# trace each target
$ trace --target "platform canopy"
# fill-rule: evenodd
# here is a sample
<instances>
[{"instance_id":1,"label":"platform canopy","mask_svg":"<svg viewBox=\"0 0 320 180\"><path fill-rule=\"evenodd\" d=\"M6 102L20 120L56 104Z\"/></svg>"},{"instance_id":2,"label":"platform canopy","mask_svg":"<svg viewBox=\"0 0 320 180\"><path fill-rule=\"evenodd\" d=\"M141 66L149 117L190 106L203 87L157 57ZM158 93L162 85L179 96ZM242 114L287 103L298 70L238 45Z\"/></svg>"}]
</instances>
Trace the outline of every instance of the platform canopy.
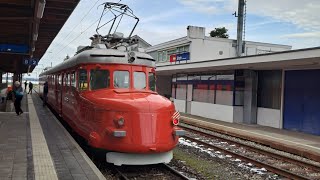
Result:
<instances>
[{"instance_id":1,"label":"platform canopy","mask_svg":"<svg viewBox=\"0 0 320 180\"><path fill-rule=\"evenodd\" d=\"M9 72L21 74L22 73L31 72L35 66L29 65L25 65L26 60L40 60L43 55L77 5L80 0L1 0L0 3L0 71L5 72Z\"/></svg>"}]
</instances>

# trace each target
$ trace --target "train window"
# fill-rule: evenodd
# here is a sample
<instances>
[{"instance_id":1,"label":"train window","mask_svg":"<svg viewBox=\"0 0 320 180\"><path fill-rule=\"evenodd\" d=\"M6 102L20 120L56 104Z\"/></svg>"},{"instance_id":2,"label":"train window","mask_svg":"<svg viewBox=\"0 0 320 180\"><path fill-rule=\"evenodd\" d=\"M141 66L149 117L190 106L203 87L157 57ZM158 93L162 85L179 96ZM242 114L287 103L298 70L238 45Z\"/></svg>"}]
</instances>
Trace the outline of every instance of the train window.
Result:
<instances>
[{"instance_id":1,"label":"train window","mask_svg":"<svg viewBox=\"0 0 320 180\"><path fill-rule=\"evenodd\" d=\"M60 75L58 75L58 85L62 85L62 74Z\"/></svg>"},{"instance_id":2,"label":"train window","mask_svg":"<svg viewBox=\"0 0 320 180\"><path fill-rule=\"evenodd\" d=\"M79 70L79 78L78 82L79 84L78 86L80 91L86 90L88 89L87 74L87 70Z\"/></svg>"},{"instance_id":3,"label":"train window","mask_svg":"<svg viewBox=\"0 0 320 180\"><path fill-rule=\"evenodd\" d=\"M149 86L150 90L155 91L156 89L155 74L151 72L149 72L149 77L148 75L149 82Z\"/></svg>"},{"instance_id":4,"label":"train window","mask_svg":"<svg viewBox=\"0 0 320 180\"><path fill-rule=\"evenodd\" d=\"M69 75L71 75L70 79L71 83L71 87L76 87L76 83L75 72L73 72Z\"/></svg>"},{"instance_id":5,"label":"train window","mask_svg":"<svg viewBox=\"0 0 320 180\"><path fill-rule=\"evenodd\" d=\"M146 76L144 72L134 72L134 88L137 89L145 89L146 87Z\"/></svg>"},{"instance_id":6,"label":"train window","mask_svg":"<svg viewBox=\"0 0 320 180\"><path fill-rule=\"evenodd\" d=\"M114 71L114 87L117 88L129 88L130 83L129 72L127 71Z\"/></svg>"},{"instance_id":7,"label":"train window","mask_svg":"<svg viewBox=\"0 0 320 180\"><path fill-rule=\"evenodd\" d=\"M108 88L110 85L110 74L108 70L91 70L90 73L90 88L91 90L95 90L104 88Z\"/></svg>"}]
</instances>

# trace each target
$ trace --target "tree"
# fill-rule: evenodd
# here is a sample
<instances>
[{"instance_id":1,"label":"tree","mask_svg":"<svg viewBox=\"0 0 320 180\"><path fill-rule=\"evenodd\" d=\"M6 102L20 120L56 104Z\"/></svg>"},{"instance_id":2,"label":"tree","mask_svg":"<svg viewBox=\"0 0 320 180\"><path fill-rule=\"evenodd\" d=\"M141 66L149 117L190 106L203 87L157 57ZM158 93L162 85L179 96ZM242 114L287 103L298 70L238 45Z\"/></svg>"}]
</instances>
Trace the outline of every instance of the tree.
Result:
<instances>
[{"instance_id":1,"label":"tree","mask_svg":"<svg viewBox=\"0 0 320 180\"><path fill-rule=\"evenodd\" d=\"M212 37L223 38L229 38L229 34L228 36L227 31L229 30L224 27L219 27L221 28L216 28L210 32L210 36Z\"/></svg>"}]
</instances>

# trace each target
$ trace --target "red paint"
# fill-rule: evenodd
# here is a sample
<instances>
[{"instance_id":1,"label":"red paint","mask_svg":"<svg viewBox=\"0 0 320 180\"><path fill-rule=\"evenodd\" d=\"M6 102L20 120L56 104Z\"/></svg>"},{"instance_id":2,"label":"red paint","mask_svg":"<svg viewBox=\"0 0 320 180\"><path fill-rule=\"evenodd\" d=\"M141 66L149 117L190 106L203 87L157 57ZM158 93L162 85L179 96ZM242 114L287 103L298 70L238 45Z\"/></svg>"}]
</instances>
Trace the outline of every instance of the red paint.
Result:
<instances>
[{"instance_id":1,"label":"red paint","mask_svg":"<svg viewBox=\"0 0 320 180\"><path fill-rule=\"evenodd\" d=\"M154 68L132 65L104 64L82 64L80 69L86 69L88 73L88 82L90 82L89 70L96 69L98 65L100 69L107 69L110 73L110 88L95 90L90 90L90 83L88 83L88 90L82 91L78 91L78 82L76 82L76 87L71 87L71 81L66 87L65 78L66 73L78 72L80 66L71 68L48 76L49 85L48 102L52 108L60 114L67 123L93 147L104 149L111 151L134 153L147 153L166 152L173 149L176 145L178 141L178 137L174 136L173 133L175 127L172 122L172 116L175 111L175 107L171 101L150 90L148 83L148 72L154 73ZM113 86L113 72L117 70L126 70L130 72L130 87L127 89L118 89ZM137 90L133 88L133 71L145 72L147 87L143 90ZM113 137L113 131L120 130L126 131L126 137ZM62 86L58 86L58 78L53 79L52 76L62 74ZM118 122L120 118L124 118L124 124L120 125ZM39 79L44 80L45 76ZM75 78L78 79L78 73Z\"/></svg>"}]
</instances>

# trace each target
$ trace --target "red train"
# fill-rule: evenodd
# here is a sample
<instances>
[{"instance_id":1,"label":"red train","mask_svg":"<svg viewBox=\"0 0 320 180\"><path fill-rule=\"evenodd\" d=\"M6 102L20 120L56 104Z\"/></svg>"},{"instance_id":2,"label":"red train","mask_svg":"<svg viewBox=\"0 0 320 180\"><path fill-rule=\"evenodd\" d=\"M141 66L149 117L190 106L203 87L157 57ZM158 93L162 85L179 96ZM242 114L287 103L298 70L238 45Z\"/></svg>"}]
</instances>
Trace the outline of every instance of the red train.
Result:
<instances>
[{"instance_id":1,"label":"red train","mask_svg":"<svg viewBox=\"0 0 320 180\"><path fill-rule=\"evenodd\" d=\"M168 163L172 158L172 150L178 142L178 137L184 135L184 131L177 127L179 120L179 115L176 111L172 102L156 92L155 81L155 62L153 58L147 54L140 52L128 51L130 52L111 49L101 48L89 48L58 65L40 74L40 94L42 96L43 84L46 80L49 86L48 103L74 130L87 141L90 146L108 151L106 157L107 162L114 163L115 165L130 164L143 164Z\"/></svg>"}]
</instances>

